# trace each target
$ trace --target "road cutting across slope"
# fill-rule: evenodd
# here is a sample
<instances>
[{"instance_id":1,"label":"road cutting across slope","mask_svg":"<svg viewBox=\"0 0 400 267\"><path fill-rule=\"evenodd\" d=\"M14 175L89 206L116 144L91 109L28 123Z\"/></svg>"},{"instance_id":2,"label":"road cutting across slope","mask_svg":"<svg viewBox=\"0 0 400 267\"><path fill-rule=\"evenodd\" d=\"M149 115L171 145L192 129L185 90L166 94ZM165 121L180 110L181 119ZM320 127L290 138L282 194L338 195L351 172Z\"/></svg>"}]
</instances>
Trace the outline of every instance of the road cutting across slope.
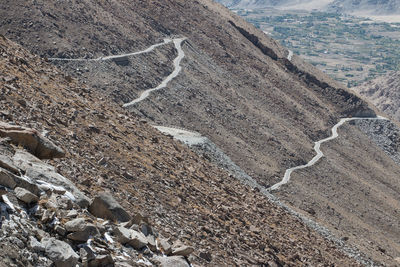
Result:
<instances>
[{"instance_id":1,"label":"road cutting across slope","mask_svg":"<svg viewBox=\"0 0 400 267\"><path fill-rule=\"evenodd\" d=\"M174 71L162 81L162 83L156 87L151 89L149 89L141 93L141 95L137 98L128 103L124 104L123 107L129 107L144 100L145 99L149 96L151 92L159 90L166 87L169 82L176 77L177 77L182 69L181 65L180 67L180 62L181 62L185 55L185 54L182 48L182 42L187 38L179 38L173 40L175 46L178 52L178 56L175 58L173 62L174 66Z\"/></svg>"},{"instance_id":2,"label":"road cutting across slope","mask_svg":"<svg viewBox=\"0 0 400 267\"><path fill-rule=\"evenodd\" d=\"M96 58L95 59L77 58L73 59L63 58L50 58L47 60L52 61L102 61L126 57L139 55L141 54L148 53L152 51L156 48L163 45L167 44L173 41L172 39L167 38L163 40L165 41L164 42L152 45L144 50L136 52L128 53L117 55L108 56Z\"/></svg>"},{"instance_id":3,"label":"road cutting across slope","mask_svg":"<svg viewBox=\"0 0 400 267\"><path fill-rule=\"evenodd\" d=\"M370 118L362 117L342 118L337 124L333 126L331 130L332 134L331 136L321 140L315 142L314 149L317 153L307 164L294 167L290 168L286 170L283 178L280 182L275 184L269 188L269 191L271 191L279 189L282 185L287 184L290 180L292 172L301 169L307 168L312 166L320 160L324 155L322 151L320 149L321 144L332 140L338 137L339 136L337 131L339 127L343 125L345 123L354 120L386 120L388 119L381 116L376 116L378 117L372 117Z\"/></svg>"},{"instance_id":4,"label":"road cutting across slope","mask_svg":"<svg viewBox=\"0 0 400 267\"><path fill-rule=\"evenodd\" d=\"M76 61L94 61L114 59L128 56L132 56L150 52L157 47L168 43L173 42L178 53L178 56L173 60L174 68L173 72L164 79L157 87L146 90L137 98L128 103L124 103L123 107L129 107L142 101L149 97L150 93L166 87L171 80L178 76L182 69L180 64L185 55L185 54L182 48L182 42L187 38L178 38L176 39L164 39L164 42L153 45L146 49L141 51L118 55L96 58L98 59L60 59L54 58L49 60ZM317 153L307 164L294 167L287 169L281 181L266 189L269 191L273 191L279 189L282 185L286 184L290 181L291 175L294 171L310 167L319 161L324 155L320 148L321 144L334 139L339 136L337 132L338 128L348 121L366 119L370 120L374 119L375 120L379 119L384 120L388 119L377 115L377 117L359 117L343 118L335 125L331 128L332 134L330 137L315 142L314 149ZM186 140L180 140L186 143L190 141L191 143L195 139L197 140L193 142L202 142L204 137L197 133L182 130L178 129L159 126L154 127L164 133L172 134L176 139L177 135ZM293 53L290 49L287 58L290 61L293 55Z\"/></svg>"}]
</instances>

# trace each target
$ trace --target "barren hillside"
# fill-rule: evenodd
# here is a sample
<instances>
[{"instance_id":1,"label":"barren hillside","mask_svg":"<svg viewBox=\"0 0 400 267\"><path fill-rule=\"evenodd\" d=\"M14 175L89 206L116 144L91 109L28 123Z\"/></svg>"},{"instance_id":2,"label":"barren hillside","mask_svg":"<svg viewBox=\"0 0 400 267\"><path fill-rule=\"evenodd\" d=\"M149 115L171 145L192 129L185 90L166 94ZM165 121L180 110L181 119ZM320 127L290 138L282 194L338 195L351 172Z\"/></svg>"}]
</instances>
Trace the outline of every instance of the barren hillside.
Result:
<instances>
[{"instance_id":1,"label":"barren hillside","mask_svg":"<svg viewBox=\"0 0 400 267\"><path fill-rule=\"evenodd\" d=\"M262 195L241 184L182 145L163 135L131 114L126 113L123 109L103 99L98 93L68 77L52 66L31 55L19 46L1 37L0 41L1 63L0 87L2 91L1 100L1 121L34 128L41 132L47 132L48 137L65 150L67 157L50 161L58 171L73 182L90 197L96 196L98 192L108 190L132 215L140 213L147 216L159 233L172 241L178 238L196 249L189 261L196 265L222 266L264 264L274 265L339 264L356 264L334 248L332 244L310 230L300 221L267 201ZM36 265L22 254L16 258L12 250L2 250L1 266L22 266L17 262L25 262L25 266ZM9 234L3 227L2 240L7 240Z\"/></svg>"},{"instance_id":2,"label":"barren hillside","mask_svg":"<svg viewBox=\"0 0 400 267\"><path fill-rule=\"evenodd\" d=\"M66 59L97 59L113 55L134 53L163 42L165 38L187 38L181 44L184 55L180 62L181 71L165 88L151 93L147 99L129 107L127 115L141 117L151 124L183 128L196 131L208 137L260 184L267 187L280 181L287 168L307 163L314 155L313 143L328 136L332 127L342 117L361 116L372 117L376 115L372 106L296 56L291 56L285 48L218 4L211 1L137 1L134 6L130 1L35 1L28 4L24 1L2 1L0 15L5 18L0 25L0 32L42 57ZM400 253L397 214L399 203L400 184L397 178L400 167L359 129L346 123L340 130L345 134L332 143L327 144L322 149L330 149L336 158L325 158L314 167L295 174L290 184L276 193L287 202L328 227L340 238L353 244L376 261L393 264ZM54 60L54 64L87 85L105 100L101 103L93 103L106 109L110 105L122 105L133 100L146 90L156 87L175 69L173 61L181 55L172 41L156 48L149 53L125 57L121 60L76 61ZM204 189L212 185L200 185L201 190L194 190L198 196L186 195L175 199L180 203L203 196ZM149 180L148 187L153 187L154 173L142 172ZM184 183L178 182L170 191L174 192ZM152 161L151 168L165 169ZM128 163L123 154L118 160ZM124 129L125 134L132 133L130 129ZM165 196L166 203L173 198ZM383 201L388 196L391 202ZM355 149L352 154L348 147ZM371 167L366 172L366 164ZM183 176L189 172L182 171Z\"/></svg>"},{"instance_id":3,"label":"barren hillside","mask_svg":"<svg viewBox=\"0 0 400 267\"><path fill-rule=\"evenodd\" d=\"M385 113L391 116L394 120L400 121L400 73L394 72L387 75L367 82L359 86L352 89L371 101L372 103Z\"/></svg>"}]
</instances>

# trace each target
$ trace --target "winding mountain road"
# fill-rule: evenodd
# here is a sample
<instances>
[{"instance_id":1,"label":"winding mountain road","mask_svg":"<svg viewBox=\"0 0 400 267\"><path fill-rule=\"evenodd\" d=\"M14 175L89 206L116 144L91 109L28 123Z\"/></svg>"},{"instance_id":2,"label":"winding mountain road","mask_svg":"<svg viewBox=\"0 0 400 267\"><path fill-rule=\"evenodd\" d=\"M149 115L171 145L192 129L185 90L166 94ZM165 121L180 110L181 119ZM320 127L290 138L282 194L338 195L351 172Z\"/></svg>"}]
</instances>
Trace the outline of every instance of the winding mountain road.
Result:
<instances>
[{"instance_id":1,"label":"winding mountain road","mask_svg":"<svg viewBox=\"0 0 400 267\"><path fill-rule=\"evenodd\" d=\"M169 82L173 79L178 76L182 68L180 64L185 55L185 54L182 48L182 42L187 39L185 38L179 38L173 40L175 47L176 48L178 52L178 56L175 58L173 62L174 66L174 71L162 81L162 83L156 87L151 89L149 89L141 93L140 97L137 98L128 103L124 104L123 107L129 107L138 103L142 101L147 98L150 94L150 93L161 89L166 87Z\"/></svg>"},{"instance_id":2,"label":"winding mountain road","mask_svg":"<svg viewBox=\"0 0 400 267\"><path fill-rule=\"evenodd\" d=\"M319 141L315 142L314 149L315 150L317 154L306 164L287 169L282 180L269 188L268 190L271 191L279 189L282 185L287 184L290 180L292 172L301 169L307 168L312 166L320 160L324 155L322 151L320 149L321 144L332 140L338 137L339 136L337 132L338 128L348 121L357 120L387 120L387 118L380 116L379 116L372 118L358 117L346 118L342 118L337 124L333 126L331 130L332 134L330 137L323 139Z\"/></svg>"},{"instance_id":3,"label":"winding mountain road","mask_svg":"<svg viewBox=\"0 0 400 267\"><path fill-rule=\"evenodd\" d=\"M120 58L132 56L135 56L141 54L148 53L152 51L156 48L163 45L167 44L173 41L172 39L167 38L163 40L165 41L164 42L152 45L146 49L141 51L131 53L127 53L118 55L116 55L101 57L95 59L75 58L77 59L57 58L50 58L47 60L52 61L102 61Z\"/></svg>"},{"instance_id":4,"label":"winding mountain road","mask_svg":"<svg viewBox=\"0 0 400 267\"><path fill-rule=\"evenodd\" d=\"M129 107L142 101L149 97L150 93L166 87L170 81L178 76L182 69L180 64L185 55L185 54L182 48L182 44L187 38L177 38L175 39L164 39L164 42L153 45L144 50L136 52L110 56L95 58L97 59L86 59L80 58L76 59L54 58L50 58L51 61L97 61L114 59L148 53L160 46L173 42L178 53L178 56L173 60L174 68L173 72L164 79L157 87L146 90L137 98L128 103L124 103L123 107ZM307 168L312 166L320 160L324 155L320 148L323 143L333 140L339 136L337 132L338 128L348 121L357 120L387 120L387 118L379 116L370 118L362 117L343 118L335 125L331 128L332 134L330 137L315 142L314 149L317 153L307 164L294 167L287 169L281 181L266 189L269 191L273 191L278 189L283 185L287 184L290 180L292 173L297 170ZM172 134L175 138L180 139L185 142L202 142L204 138L198 133L186 131L179 129L160 126L154 126L160 131L167 134ZM293 51L289 50L287 58L290 62L292 59Z\"/></svg>"}]
</instances>

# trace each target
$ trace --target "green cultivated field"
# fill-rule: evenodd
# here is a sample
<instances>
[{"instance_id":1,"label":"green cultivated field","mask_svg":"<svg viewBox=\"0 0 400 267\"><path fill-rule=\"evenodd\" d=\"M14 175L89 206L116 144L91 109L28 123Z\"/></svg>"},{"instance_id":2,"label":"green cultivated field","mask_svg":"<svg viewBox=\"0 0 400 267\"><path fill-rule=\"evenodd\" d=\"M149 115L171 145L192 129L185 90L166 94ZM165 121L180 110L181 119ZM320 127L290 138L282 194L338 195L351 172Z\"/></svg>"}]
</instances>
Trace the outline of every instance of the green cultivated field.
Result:
<instances>
[{"instance_id":1,"label":"green cultivated field","mask_svg":"<svg viewBox=\"0 0 400 267\"><path fill-rule=\"evenodd\" d=\"M337 80L346 84L350 87L362 82L384 74L389 71L399 69L400 61L400 23L386 23L373 21L369 19L323 12L281 11L267 9L269 10L233 10L238 14L274 38L293 51Z\"/></svg>"}]
</instances>

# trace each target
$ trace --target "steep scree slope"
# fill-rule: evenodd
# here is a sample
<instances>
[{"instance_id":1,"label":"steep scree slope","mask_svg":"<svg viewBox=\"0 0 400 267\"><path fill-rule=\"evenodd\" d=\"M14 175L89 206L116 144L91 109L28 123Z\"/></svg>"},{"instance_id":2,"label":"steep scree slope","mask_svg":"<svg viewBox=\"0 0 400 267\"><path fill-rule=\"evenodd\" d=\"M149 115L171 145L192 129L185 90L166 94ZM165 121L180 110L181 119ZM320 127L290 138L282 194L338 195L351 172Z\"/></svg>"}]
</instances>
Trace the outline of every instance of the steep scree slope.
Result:
<instances>
[{"instance_id":1,"label":"steep scree slope","mask_svg":"<svg viewBox=\"0 0 400 267\"><path fill-rule=\"evenodd\" d=\"M188 38L183 45L186 55L183 61L183 71L168 87L135 106L130 107L134 111L161 125L173 125L196 130L208 136L230 154L235 161L240 162L263 183L271 183L280 176L285 168L311 156L311 142L324 135L329 126L334 125L338 117L357 114L374 114L364 101L342 88L320 72L293 56L291 63L286 59L288 51L222 7L210 1L141 1L131 6L129 1L110 2L86 1L65 1L58 3L36 1L28 6L24 1L9 3L1 2L1 14L4 18L0 29L8 36L41 56L75 58L87 55L89 58L141 50L170 36L179 35ZM172 44L155 49L153 53L130 58L127 67L116 64L63 62L55 62L81 80L104 92L106 97L113 96L114 100L121 105L137 97L140 92L158 85L160 81L172 71L172 59L177 55Z\"/></svg>"},{"instance_id":2,"label":"steep scree slope","mask_svg":"<svg viewBox=\"0 0 400 267\"><path fill-rule=\"evenodd\" d=\"M152 123L165 126L180 127L199 132L208 137L237 163L260 183L267 186L278 182L286 169L306 162L313 157L313 142L328 136L331 127L341 118L357 115L372 116L374 112L367 103L294 55L290 62L287 58L289 52L273 40L218 4L208 0L194 1L138 1L134 4L130 1L36 1L29 3L18 1L1 1L1 16L5 18L0 24L0 31L41 56L75 58L82 57L95 58L108 55L138 51L160 42L167 37L186 37L183 47L186 56L181 63L183 70L168 86L130 108L131 113L142 116ZM322 203L314 214L315 219L337 230L339 236L347 237L350 231L354 237L349 240L379 261L393 262L393 258L398 256L399 250L393 246L398 235L382 239L370 234L382 227L372 218L362 218L358 202L369 204L369 197L359 190L359 174L364 163L364 157L357 157L346 153L345 147L339 145L337 149L341 162L322 161L315 165L332 170L326 179L334 179L332 173L345 171L353 180L344 186L340 183L330 183L330 190L335 193L334 199L323 190L328 184L326 180L316 179L306 183L293 175L291 183L295 187L302 187L306 193L283 188L282 197L304 210L309 210L316 203ZM108 100L112 99L121 105L134 99L144 90L155 87L172 71L172 61L177 55L173 45L159 47L149 54L128 58L122 65L117 62L105 62L101 64L65 62L55 63L71 75L92 86ZM396 214L399 201L395 194L393 205L376 200L362 209L372 212L383 205L390 215L384 225L396 233L396 226L391 223ZM355 140L362 140L359 153L366 147L379 151L378 147L371 143L360 130L350 125L343 129ZM371 159L377 166L383 166L393 178L400 168L388 157L383 154L380 160ZM381 195L385 195L389 189L398 192L399 180L391 179L385 180L380 181L386 185L371 184ZM362 181L375 181L375 177L383 176L379 167L365 174ZM319 168L310 168L305 175L319 178ZM352 206L347 203L351 197L348 193L360 194ZM326 208L334 200L337 207L335 214ZM344 223L336 223L331 216L339 216ZM365 220L366 227L360 229L358 220ZM380 252L379 247L383 247L387 254Z\"/></svg>"},{"instance_id":3,"label":"steep scree slope","mask_svg":"<svg viewBox=\"0 0 400 267\"><path fill-rule=\"evenodd\" d=\"M66 158L49 161L61 174L75 182L78 187L89 196L95 196L98 191L109 190L130 213L144 211L162 235L173 240L179 237L185 242L194 246L196 250L191 260L196 265L224 266L247 265L297 266L302 265L336 265L357 266L355 262L335 249L334 245L307 228L303 223L270 203L258 193L240 184L236 180L190 151L184 146L163 135L137 118L102 97L95 91L83 85L1 36L0 41L0 117L2 121L32 127L44 133L56 144L65 149ZM20 261L29 267L29 260L5 248L1 253L0 265Z\"/></svg>"},{"instance_id":4,"label":"steep scree slope","mask_svg":"<svg viewBox=\"0 0 400 267\"><path fill-rule=\"evenodd\" d=\"M367 82L351 89L355 91L366 98L379 108L383 112L387 114L397 121L400 121L400 72L394 72Z\"/></svg>"}]
</instances>

